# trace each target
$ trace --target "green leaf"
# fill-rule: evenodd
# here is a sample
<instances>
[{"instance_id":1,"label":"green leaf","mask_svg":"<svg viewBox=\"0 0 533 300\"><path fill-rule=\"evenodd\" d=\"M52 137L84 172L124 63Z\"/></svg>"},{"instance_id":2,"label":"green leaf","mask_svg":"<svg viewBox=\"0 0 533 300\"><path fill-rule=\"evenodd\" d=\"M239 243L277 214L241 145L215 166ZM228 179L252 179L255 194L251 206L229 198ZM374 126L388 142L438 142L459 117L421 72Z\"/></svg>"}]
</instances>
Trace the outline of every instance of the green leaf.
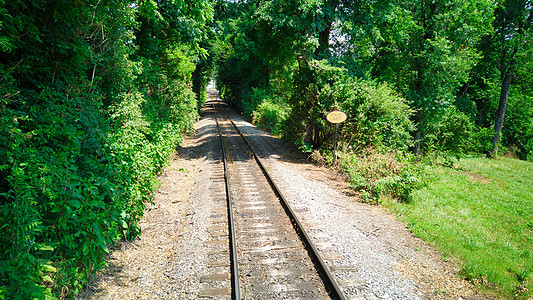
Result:
<instances>
[{"instance_id":1,"label":"green leaf","mask_svg":"<svg viewBox=\"0 0 533 300\"><path fill-rule=\"evenodd\" d=\"M82 248L82 252L85 256L86 255L88 254L90 250L89 246L90 240L86 240L83 245Z\"/></svg>"},{"instance_id":2,"label":"green leaf","mask_svg":"<svg viewBox=\"0 0 533 300\"><path fill-rule=\"evenodd\" d=\"M77 200L73 200L70 202L73 207L77 209L79 209L81 206L81 202Z\"/></svg>"},{"instance_id":3,"label":"green leaf","mask_svg":"<svg viewBox=\"0 0 533 300\"><path fill-rule=\"evenodd\" d=\"M101 240L102 235L101 226L102 225L96 222L93 223L93 227L95 230L96 234L99 240L100 238Z\"/></svg>"},{"instance_id":4,"label":"green leaf","mask_svg":"<svg viewBox=\"0 0 533 300\"><path fill-rule=\"evenodd\" d=\"M54 249L53 247L45 244L38 244L36 248L37 249L43 251L53 251Z\"/></svg>"},{"instance_id":5,"label":"green leaf","mask_svg":"<svg viewBox=\"0 0 533 300\"><path fill-rule=\"evenodd\" d=\"M48 272L54 273L57 272L57 269L54 267L48 264L46 264L42 266L42 270Z\"/></svg>"},{"instance_id":6,"label":"green leaf","mask_svg":"<svg viewBox=\"0 0 533 300\"><path fill-rule=\"evenodd\" d=\"M122 228L127 229L128 229L128 225L124 220L120 220L120 221Z\"/></svg>"}]
</instances>

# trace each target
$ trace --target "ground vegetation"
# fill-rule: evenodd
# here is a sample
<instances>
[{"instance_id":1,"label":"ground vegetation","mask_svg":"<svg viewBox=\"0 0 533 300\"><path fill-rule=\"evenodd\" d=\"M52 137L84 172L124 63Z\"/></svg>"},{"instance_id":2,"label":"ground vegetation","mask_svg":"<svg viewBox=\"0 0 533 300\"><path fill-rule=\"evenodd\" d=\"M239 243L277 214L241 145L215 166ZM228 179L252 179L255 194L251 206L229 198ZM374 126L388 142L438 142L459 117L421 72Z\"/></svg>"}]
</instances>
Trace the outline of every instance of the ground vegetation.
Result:
<instances>
[{"instance_id":1,"label":"ground vegetation","mask_svg":"<svg viewBox=\"0 0 533 300\"><path fill-rule=\"evenodd\" d=\"M209 75L206 67L201 67L207 51L203 47L207 34L206 25L212 18L212 3L204 1L125 1L121 0L97 1L30 1L0 1L0 281L0 299L39 299L73 297L104 264L109 245L121 239L132 239L140 234L138 223L145 207L158 186L156 176L181 139L181 135L190 128L198 115L195 91L199 94Z\"/></svg>"},{"instance_id":2,"label":"ground vegetation","mask_svg":"<svg viewBox=\"0 0 533 300\"><path fill-rule=\"evenodd\" d=\"M478 157L463 158L452 168L437 165L430 167L426 171L432 179L429 185L412 193L412 205L403 205L394 201L386 201L387 205L400 216L414 234L435 245L441 251L443 260L461 261L462 266L459 275L493 294L499 293L506 298L528 299L533 288L532 276L533 258L533 229L532 180L530 175L533 170L533 163L507 158L502 158L490 160Z\"/></svg>"}]
</instances>

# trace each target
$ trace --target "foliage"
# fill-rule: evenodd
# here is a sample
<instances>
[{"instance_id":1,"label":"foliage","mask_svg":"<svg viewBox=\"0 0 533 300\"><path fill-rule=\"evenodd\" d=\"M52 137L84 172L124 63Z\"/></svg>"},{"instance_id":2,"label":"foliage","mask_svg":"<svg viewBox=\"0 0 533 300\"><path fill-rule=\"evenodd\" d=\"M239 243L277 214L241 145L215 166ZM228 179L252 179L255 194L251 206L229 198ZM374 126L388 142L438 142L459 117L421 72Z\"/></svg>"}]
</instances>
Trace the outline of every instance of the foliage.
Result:
<instances>
[{"instance_id":1,"label":"foliage","mask_svg":"<svg viewBox=\"0 0 533 300\"><path fill-rule=\"evenodd\" d=\"M343 74L341 69L329 65L326 61L322 61L301 59L299 63L299 70L294 76L294 84L293 91L290 93L291 97L288 102L291 106L291 114L286 125L286 132L289 137L295 140L300 140L311 145L316 149L322 147L327 141L331 139L333 133L332 126L325 119L326 114L333 108L346 100L342 94L335 91L342 90L342 86L346 78Z\"/></svg>"},{"instance_id":2,"label":"foliage","mask_svg":"<svg viewBox=\"0 0 533 300\"><path fill-rule=\"evenodd\" d=\"M468 89L465 88L465 94L471 98L477 106L476 122L485 127L493 127L494 131L492 140L493 144L490 155L497 154L500 140L503 146L516 149L518 156L522 159L526 159L530 150L526 147L531 136L527 134L531 119L531 98L533 94L531 87L533 65L530 58L533 53L532 33L533 27L533 8L530 1L514 0L507 0L500 2L494 13L494 19L492 23L495 31L483 37L478 47L483 54L483 58L476 67ZM500 139L500 130L503 136Z\"/></svg>"},{"instance_id":3,"label":"foliage","mask_svg":"<svg viewBox=\"0 0 533 300\"><path fill-rule=\"evenodd\" d=\"M517 156L522 159L533 161L533 92L531 89L530 91L522 89L511 89L506 112L505 126L502 130L502 135L501 139L502 143L501 147L514 148Z\"/></svg>"},{"instance_id":4,"label":"foliage","mask_svg":"<svg viewBox=\"0 0 533 300\"><path fill-rule=\"evenodd\" d=\"M440 116L453 105L457 93L461 84L467 80L469 73L479 58L475 45L483 35L491 30L490 23L494 4L491 0L469 1L430 1L420 0L416 4L399 1L392 1L381 10L375 24L377 38L372 42L377 52L372 55L372 74L381 80L385 80L396 87L410 102L417 111L415 119L417 128L416 140L433 133L434 124L441 121ZM416 143L416 153L420 151L419 144Z\"/></svg>"},{"instance_id":5,"label":"foliage","mask_svg":"<svg viewBox=\"0 0 533 300\"><path fill-rule=\"evenodd\" d=\"M473 149L472 140L472 135L474 130L474 126L471 120L463 113L453 106L441 112L442 115L437 116L440 121L438 122L431 122L428 127L430 134L427 134L423 140L424 148L428 149L432 152L436 152L448 156L460 157L469 152L468 150Z\"/></svg>"},{"instance_id":6,"label":"foliage","mask_svg":"<svg viewBox=\"0 0 533 300\"><path fill-rule=\"evenodd\" d=\"M413 112L408 106L404 98L397 95L388 85L367 81L354 79L346 75L343 69L330 66L323 61L314 61L305 66L301 72L295 75L296 85L291 93L292 97L288 101L292 106L290 121L286 125L286 134L311 145L316 148L325 147L332 149L333 145L334 126L325 120L326 114L333 109L341 109L348 115L348 119L340 127L340 135L345 144L344 149L357 152L370 147L400 149L406 150L412 142L410 131L414 128L409 118Z\"/></svg>"},{"instance_id":7,"label":"foliage","mask_svg":"<svg viewBox=\"0 0 533 300\"><path fill-rule=\"evenodd\" d=\"M236 32L226 38L231 40L231 44L226 44L227 57L220 62L219 70L217 78L222 96L229 104L243 111L249 116L255 107L249 105L254 88L263 88L267 87L269 78L269 69L266 60L258 51L255 46L260 40L254 24L250 24L245 18L236 21L236 26L242 26L243 32ZM241 75L246 73L246 77Z\"/></svg>"},{"instance_id":8,"label":"foliage","mask_svg":"<svg viewBox=\"0 0 533 300\"><path fill-rule=\"evenodd\" d=\"M392 151L385 153L381 153L371 148L358 155L352 154L341 156L341 166L348 175L352 188L360 192L363 200L369 202L381 202L385 195L396 198L403 202L410 202L412 192L423 185L422 165L416 164L412 156L400 151Z\"/></svg>"},{"instance_id":9,"label":"foliage","mask_svg":"<svg viewBox=\"0 0 533 300\"><path fill-rule=\"evenodd\" d=\"M378 84L374 82L364 81L356 81L350 80L346 84L335 87L337 93L347 98L341 105L342 110L347 113L350 117L342 126L343 139L349 141L349 149L355 152L359 149L365 149L368 147L387 148L407 150L412 144L412 138L410 133L414 128L412 121L410 119L414 112L409 107L405 99L401 97L396 93L386 84Z\"/></svg>"},{"instance_id":10,"label":"foliage","mask_svg":"<svg viewBox=\"0 0 533 300\"><path fill-rule=\"evenodd\" d=\"M283 100L278 97L267 95L269 94L262 90L254 90L254 93L252 97L252 103L261 103L256 105L256 109L252 112L253 122L275 134L279 135L282 134L283 125L290 113L290 108Z\"/></svg>"},{"instance_id":11,"label":"foliage","mask_svg":"<svg viewBox=\"0 0 533 300\"><path fill-rule=\"evenodd\" d=\"M485 154L489 152L492 146L490 140L493 134L493 130L490 128L477 128L471 133L471 138L469 142L470 143L468 149L470 154Z\"/></svg>"},{"instance_id":12,"label":"foliage","mask_svg":"<svg viewBox=\"0 0 533 300\"><path fill-rule=\"evenodd\" d=\"M533 215L533 183L531 175L533 171L533 163L513 159L501 158L491 160L483 158L464 158L457 163L455 168L435 166L428 170L431 180L425 187L412 193L412 200L408 204L393 202L388 203L405 222L413 233L435 245L445 256L456 259L462 265L460 273L465 279L497 292L505 298L529 299L533 291L533 231L530 226Z\"/></svg>"},{"instance_id":13,"label":"foliage","mask_svg":"<svg viewBox=\"0 0 533 300\"><path fill-rule=\"evenodd\" d=\"M210 6L205 1L193 1L186 6L174 1L145 1L135 4L128 1L22 1L0 1L1 21L0 60L0 182L0 298L38 299L72 297L90 280L95 271L103 266L109 244L123 238L131 239L140 233L138 222L142 216L145 204L158 186L156 176L181 138L181 133L189 129L197 116L195 96L191 89L192 76L199 53L204 53L199 47L204 23L210 18Z\"/></svg>"}]
</instances>

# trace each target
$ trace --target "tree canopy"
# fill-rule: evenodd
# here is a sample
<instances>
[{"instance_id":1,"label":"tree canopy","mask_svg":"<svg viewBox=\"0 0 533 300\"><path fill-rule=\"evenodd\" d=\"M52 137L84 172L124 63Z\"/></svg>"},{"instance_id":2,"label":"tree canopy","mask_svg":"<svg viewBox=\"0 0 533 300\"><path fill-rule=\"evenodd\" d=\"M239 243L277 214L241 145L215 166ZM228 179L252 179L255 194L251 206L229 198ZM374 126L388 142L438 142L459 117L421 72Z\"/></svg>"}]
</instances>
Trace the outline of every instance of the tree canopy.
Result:
<instances>
[{"instance_id":1,"label":"tree canopy","mask_svg":"<svg viewBox=\"0 0 533 300\"><path fill-rule=\"evenodd\" d=\"M242 16L233 16L230 24L220 38L227 42L227 55L221 62L218 74L219 85L226 99L250 115L261 102L254 94L269 95L265 101L288 103L286 107L297 120L307 119L305 126L289 124L294 117L288 117L284 134L293 135L296 128L306 128L297 139L319 148L330 140L330 133L322 120L325 112L344 100L328 98L324 93L326 86L343 91L343 84L352 79L384 83L407 102L412 110L409 117L416 130L409 130L413 138L411 149L418 154L436 151L459 154L470 152L490 153L487 138L500 120L495 107L500 97L494 94L503 80L501 68L517 65L525 81L517 81L509 88L518 90L510 97L523 100L526 107L531 107L531 95L529 81L531 71L530 54L531 3L527 1L474 0L470 1L397 1L393 0L357 1L328 0L318 1L272 1L220 2L229 7L238 7ZM513 127L517 122L523 133L529 131L531 115L529 109L514 108L509 126L503 126L503 151L514 151L521 159L527 159L533 151ZM321 80L319 74L326 69L345 77L335 82L329 74L326 81ZM238 78L243 72L250 76ZM516 70L512 74L516 81ZM258 89L267 91L261 94Z\"/></svg>"}]
</instances>

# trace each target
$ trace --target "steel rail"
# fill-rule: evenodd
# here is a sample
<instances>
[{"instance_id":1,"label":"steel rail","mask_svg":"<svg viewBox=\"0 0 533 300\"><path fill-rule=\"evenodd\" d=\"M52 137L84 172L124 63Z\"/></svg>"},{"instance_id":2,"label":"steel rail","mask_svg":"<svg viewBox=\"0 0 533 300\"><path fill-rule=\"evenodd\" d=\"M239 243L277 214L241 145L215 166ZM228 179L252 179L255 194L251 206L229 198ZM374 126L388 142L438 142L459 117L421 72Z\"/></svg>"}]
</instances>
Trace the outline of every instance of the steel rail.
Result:
<instances>
[{"instance_id":1,"label":"steel rail","mask_svg":"<svg viewBox=\"0 0 533 300\"><path fill-rule=\"evenodd\" d=\"M318 251L308 234L287 201L283 194L270 175L262 161L256 154L252 146L246 137L229 116L224 108L221 106L223 112L243 139L249 148L254 158L276 194L279 198L282 205L292 222L295 229L302 239L308 252L315 262L319 273L323 279L327 290L329 291L331 297L337 299L345 300L346 298Z\"/></svg>"},{"instance_id":2,"label":"steel rail","mask_svg":"<svg viewBox=\"0 0 533 300\"><path fill-rule=\"evenodd\" d=\"M219 136L220 141L223 154L222 157L223 164L226 195L228 210L229 239L230 244L231 270L232 299L236 300L240 300L240 293L239 278L236 247L235 230L233 214L232 201L230 188L230 184L227 167L227 161L225 145L220 128L216 111L215 104L212 104L213 110L215 115L215 119Z\"/></svg>"}]
</instances>

